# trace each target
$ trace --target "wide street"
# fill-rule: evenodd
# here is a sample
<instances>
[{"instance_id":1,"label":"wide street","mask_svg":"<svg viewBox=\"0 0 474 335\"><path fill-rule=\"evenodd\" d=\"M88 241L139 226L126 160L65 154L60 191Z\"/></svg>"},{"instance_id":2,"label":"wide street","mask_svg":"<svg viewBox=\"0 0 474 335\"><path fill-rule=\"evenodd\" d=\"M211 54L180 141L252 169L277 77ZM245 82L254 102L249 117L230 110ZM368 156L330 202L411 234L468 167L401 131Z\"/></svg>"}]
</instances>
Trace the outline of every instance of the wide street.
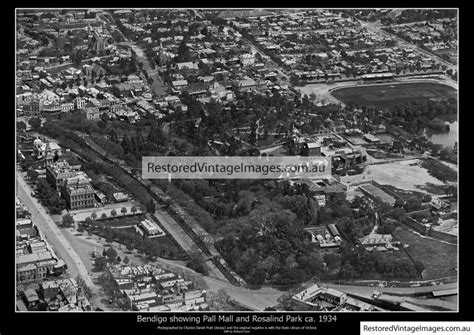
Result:
<instances>
[{"instance_id":1,"label":"wide street","mask_svg":"<svg viewBox=\"0 0 474 335\"><path fill-rule=\"evenodd\" d=\"M31 218L33 222L44 235L49 244L53 247L58 257L64 261L68 267L68 271L72 278L75 278L78 274L83 278L87 286L91 288L92 292L95 294L100 290L99 286L95 285L82 260L73 248L69 242L64 236L60 228L58 228L56 224L42 206L35 198L31 196L32 191L30 187L27 185L21 172L17 171L16 175L17 181L16 185L17 187L16 193L18 197L27 208L31 214ZM101 304L96 303L93 298L92 304L93 303L102 309Z\"/></svg>"}]
</instances>

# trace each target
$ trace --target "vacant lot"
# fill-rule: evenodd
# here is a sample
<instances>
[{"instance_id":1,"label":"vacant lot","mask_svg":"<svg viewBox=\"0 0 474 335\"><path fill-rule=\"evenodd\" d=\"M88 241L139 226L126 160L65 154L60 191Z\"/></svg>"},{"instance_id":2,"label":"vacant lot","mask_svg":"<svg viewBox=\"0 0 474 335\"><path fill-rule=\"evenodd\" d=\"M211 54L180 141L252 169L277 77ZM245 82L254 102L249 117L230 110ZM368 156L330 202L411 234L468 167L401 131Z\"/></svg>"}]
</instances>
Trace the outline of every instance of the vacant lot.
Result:
<instances>
[{"instance_id":1,"label":"vacant lot","mask_svg":"<svg viewBox=\"0 0 474 335\"><path fill-rule=\"evenodd\" d=\"M331 93L332 95L346 104L351 103L355 103L361 106L373 106L377 108L388 108L394 105L411 101L430 100L443 100L452 97L456 98L456 90L449 86L441 84L431 83L409 83L405 84L395 84L379 85L355 87L337 89Z\"/></svg>"},{"instance_id":2,"label":"vacant lot","mask_svg":"<svg viewBox=\"0 0 474 335\"><path fill-rule=\"evenodd\" d=\"M424 266L423 279L432 279L458 275L457 274L457 246L455 245L444 243L438 241L430 238L421 236L404 227L400 227L395 230L393 234L401 243L410 245L404 250L416 261L421 262Z\"/></svg>"},{"instance_id":3,"label":"vacant lot","mask_svg":"<svg viewBox=\"0 0 474 335\"><path fill-rule=\"evenodd\" d=\"M356 184L365 182L369 182L372 180L384 185L392 185L397 188L404 190L410 190L427 193L428 191L423 189L425 184L430 183L433 185L443 185L444 183L430 175L426 170L418 165L419 160L414 159L414 160L383 164L371 165L367 166L362 174L351 176L345 176L341 177L341 182L345 184Z\"/></svg>"}]
</instances>

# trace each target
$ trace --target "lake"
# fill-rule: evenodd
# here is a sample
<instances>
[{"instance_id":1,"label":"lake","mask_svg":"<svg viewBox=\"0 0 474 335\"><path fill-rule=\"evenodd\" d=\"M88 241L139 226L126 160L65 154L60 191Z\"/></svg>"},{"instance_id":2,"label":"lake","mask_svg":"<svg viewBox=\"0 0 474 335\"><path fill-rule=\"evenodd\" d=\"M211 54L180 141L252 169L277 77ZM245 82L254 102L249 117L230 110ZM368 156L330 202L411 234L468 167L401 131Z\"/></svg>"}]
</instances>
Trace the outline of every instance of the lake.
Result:
<instances>
[{"instance_id":1,"label":"lake","mask_svg":"<svg viewBox=\"0 0 474 335\"><path fill-rule=\"evenodd\" d=\"M456 120L449 120L450 131L445 133L436 133L432 132L428 133L425 129L425 134L431 143L444 145L442 146L453 148L455 141L459 143L458 136L458 121Z\"/></svg>"}]
</instances>

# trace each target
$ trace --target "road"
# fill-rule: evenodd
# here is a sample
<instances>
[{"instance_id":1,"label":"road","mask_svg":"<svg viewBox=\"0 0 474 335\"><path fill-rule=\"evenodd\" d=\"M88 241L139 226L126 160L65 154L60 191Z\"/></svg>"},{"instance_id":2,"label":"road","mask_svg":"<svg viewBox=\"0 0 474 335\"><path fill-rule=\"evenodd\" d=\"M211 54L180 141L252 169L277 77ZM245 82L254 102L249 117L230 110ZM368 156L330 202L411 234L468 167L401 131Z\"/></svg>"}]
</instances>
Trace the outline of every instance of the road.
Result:
<instances>
[{"instance_id":1,"label":"road","mask_svg":"<svg viewBox=\"0 0 474 335\"><path fill-rule=\"evenodd\" d=\"M148 58L143 51L144 50L133 42L123 42L120 44L130 47L135 53L137 58L137 62L143 63L143 69L148 73L148 77L154 79L150 87L154 94L159 97L165 96L167 93L167 88L159 74L156 68L156 62L154 70L151 66Z\"/></svg>"},{"instance_id":2,"label":"road","mask_svg":"<svg viewBox=\"0 0 474 335\"><path fill-rule=\"evenodd\" d=\"M16 184L17 188L16 193L19 198L28 209L31 214L31 218L33 222L44 235L48 242L54 249L57 254L68 266L68 271L74 279L78 274L83 278L87 286L91 288L92 292L95 293L101 288L95 285L79 255L76 252L52 219L46 212L42 205L33 197L31 196L32 190L26 183L21 172L16 173L17 182Z\"/></svg>"}]
</instances>

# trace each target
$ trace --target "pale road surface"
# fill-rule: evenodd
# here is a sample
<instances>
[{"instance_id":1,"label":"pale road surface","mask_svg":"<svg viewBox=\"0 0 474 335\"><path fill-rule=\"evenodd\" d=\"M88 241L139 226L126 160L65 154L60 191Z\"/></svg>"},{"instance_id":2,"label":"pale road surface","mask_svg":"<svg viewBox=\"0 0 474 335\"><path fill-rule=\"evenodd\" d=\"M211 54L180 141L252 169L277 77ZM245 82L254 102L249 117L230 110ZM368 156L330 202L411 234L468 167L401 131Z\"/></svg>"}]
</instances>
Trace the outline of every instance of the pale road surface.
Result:
<instances>
[{"instance_id":1,"label":"pale road surface","mask_svg":"<svg viewBox=\"0 0 474 335\"><path fill-rule=\"evenodd\" d=\"M141 47L140 47L134 43L130 42L123 42L120 44L129 46L136 53L138 60L143 63L143 69L148 72L150 78L153 78L153 82L150 86L151 90L158 96L166 95L167 88L159 74L156 68L156 62L155 65L155 69L152 69L151 65L149 60L143 51Z\"/></svg>"},{"instance_id":2,"label":"pale road surface","mask_svg":"<svg viewBox=\"0 0 474 335\"><path fill-rule=\"evenodd\" d=\"M95 294L100 288L94 284L88 272L81 259L63 234L56 224L46 212L42 205L38 203L36 199L31 196L32 191L18 171L17 173L17 187L16 194L25 206L27 207L31 214L31 218L33 222L44 235L59 257L67 264L69 273L74 279L78 274L83 278L87 286L91 288L92 292ZM91 302L101 308L101 304L96 303L93 298Z\"/></svg>"}]
</instances>

